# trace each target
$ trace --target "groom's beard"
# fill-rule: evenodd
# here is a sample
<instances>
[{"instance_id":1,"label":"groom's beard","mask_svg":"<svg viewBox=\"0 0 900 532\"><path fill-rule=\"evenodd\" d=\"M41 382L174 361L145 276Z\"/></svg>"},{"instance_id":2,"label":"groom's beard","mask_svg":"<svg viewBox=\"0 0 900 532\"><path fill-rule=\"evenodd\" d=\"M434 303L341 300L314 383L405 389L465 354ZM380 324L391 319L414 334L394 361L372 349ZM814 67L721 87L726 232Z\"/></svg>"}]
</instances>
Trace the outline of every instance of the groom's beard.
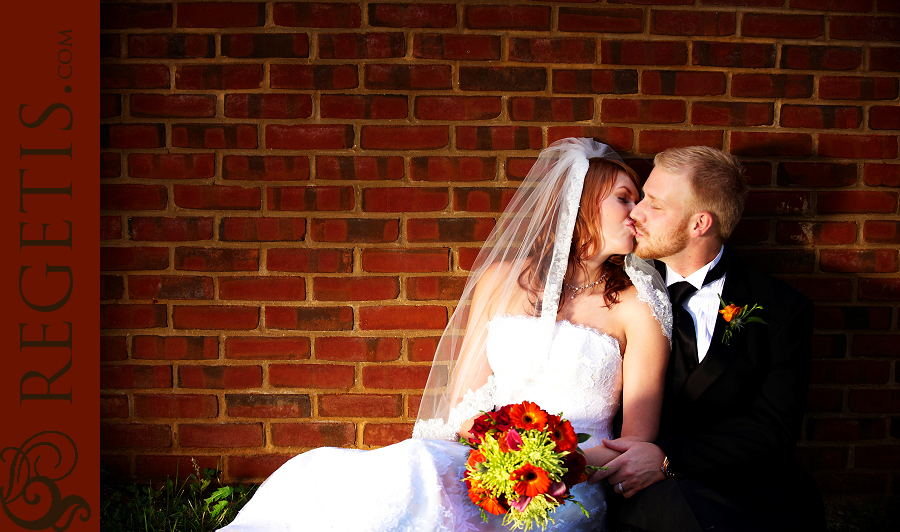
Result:
<instances>
[{"instance_id":1,"label":"groom's beard","mask_svg":"<svg viewBox=\"0 0 900 532\"><path fill-rule=\"evenodd\" d=\"M686 248L690 238L688 232L688 227L689 217L685 217L676 226L658 234L648 234L644 227L635 222L636 229L644 236L641 240L637 240L634 249L634 253L639 257L645 259L664 259L678 253Z\"/></svg>"}]
</instances>

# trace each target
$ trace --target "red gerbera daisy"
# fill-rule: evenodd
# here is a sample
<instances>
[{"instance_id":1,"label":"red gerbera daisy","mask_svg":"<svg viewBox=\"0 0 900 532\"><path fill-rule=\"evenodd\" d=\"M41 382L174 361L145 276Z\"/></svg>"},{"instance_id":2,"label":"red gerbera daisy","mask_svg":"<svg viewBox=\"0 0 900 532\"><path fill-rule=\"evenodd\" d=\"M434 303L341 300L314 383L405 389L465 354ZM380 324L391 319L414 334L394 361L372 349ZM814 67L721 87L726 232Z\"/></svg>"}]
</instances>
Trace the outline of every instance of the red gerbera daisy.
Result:
<instances>
[{"instance_id":1,"label":"red gerbera daisy","mask_svg":"<svg viewBox=\"0 0 900 532\"><path fill-rule=\"evenodd\" d=\"M541 468L538 468L528 463L513 472L510 476L510 480L516 481L514 488L518 494L533 497L546 492L551 484L548 474Z\"/></svg>"},{"instance_id":2,"label":"red gerbera daisy","mask_svg":"<svg viewBox=\"0 0 900 532\"><path fill-rule=\"evenodd\" d=\"M573 451L577 448L578 442L577 436L570 422L561 420L559 416L554 415L550 415L547 424L548 432L551 438L556 444L556 449L558 452L569 451Z\"/></svg>"},{"instance_id":3,"label":"red gerbera daisy","mask_svg":"<svg viewBox=\"0 0 900 532\"><path fill-rule=\"evenodd\" d=\"M491 497L487 490L485 490L476 483L472 481L468 494L473 503L479 506L491 514L498 515L506 513L507 509L501 503L498 499Z\"/></svg>"},{"instance_id":4,"label":"red gerbera daisy","mask_svg":"<svg viewBox=\"0 0 900 532\"><path fill-rule=\"evenodd\" d=\"M535 429L542 430L546 427L547 419L547 413L534 403L525 401L520 404L515 404L510 411L510 418L516 427L522 430Z\"/></svg>"}]
</instances>

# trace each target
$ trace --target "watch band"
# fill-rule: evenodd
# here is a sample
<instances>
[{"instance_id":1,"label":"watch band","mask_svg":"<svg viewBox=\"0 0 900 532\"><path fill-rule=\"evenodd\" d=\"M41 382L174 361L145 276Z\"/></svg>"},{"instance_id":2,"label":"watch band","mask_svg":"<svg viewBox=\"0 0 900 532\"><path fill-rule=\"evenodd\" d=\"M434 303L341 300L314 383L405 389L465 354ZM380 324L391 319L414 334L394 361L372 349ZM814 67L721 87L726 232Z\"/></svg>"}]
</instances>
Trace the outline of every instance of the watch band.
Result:
<instances>
[{"instance_id":1,"label":"watch band","mask_svg":"<svg viewBox=\"0 0 900 532\"><path fill-rule=\"evenodd\" d=\"M676 476L671 467L669 460L666 455L664 458L663 464L660 469L666 478L673 478Z\"/></svg>"}]
</instances>

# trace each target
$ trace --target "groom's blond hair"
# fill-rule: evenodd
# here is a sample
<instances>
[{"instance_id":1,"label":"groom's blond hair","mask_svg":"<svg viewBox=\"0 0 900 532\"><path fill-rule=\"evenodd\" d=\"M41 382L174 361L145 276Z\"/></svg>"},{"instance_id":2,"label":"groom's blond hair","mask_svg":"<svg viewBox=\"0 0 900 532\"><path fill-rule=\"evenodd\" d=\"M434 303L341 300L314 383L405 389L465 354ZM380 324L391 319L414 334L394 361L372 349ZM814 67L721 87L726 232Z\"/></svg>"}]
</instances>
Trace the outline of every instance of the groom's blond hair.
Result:
<instances>
[{"instance_id":1,"label":"groom's blond hair","mask_svg":"<svg viewBox=\"0 0 900 532\"><path fill-rule=\"evenodd\" d=\"M719 150L704 146L693 146L680 148L671 148L657 154L654 159L654 166L659 166L669 173L685 175L692 186L692 200L687 202L689 214L700 212L710 212L717 223L716 228L719 237L724 241L730 236L741 217L747 192L741 165L734 157Z\"/></svg>"}]
</instances>

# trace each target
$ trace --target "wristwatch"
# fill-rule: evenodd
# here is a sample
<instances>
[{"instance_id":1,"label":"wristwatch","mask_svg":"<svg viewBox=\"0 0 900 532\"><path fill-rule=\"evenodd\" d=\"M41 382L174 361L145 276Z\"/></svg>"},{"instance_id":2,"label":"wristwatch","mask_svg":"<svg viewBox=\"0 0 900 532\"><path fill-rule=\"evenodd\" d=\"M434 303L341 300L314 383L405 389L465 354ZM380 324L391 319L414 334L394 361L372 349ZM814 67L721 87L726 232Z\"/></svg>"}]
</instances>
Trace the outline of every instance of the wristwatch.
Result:
<instances>
[{"instance_id":1,"label":"wristwatch","mask_svg":"<svg viewBox=\"0 0 900 532\"><path fill-rule=\"evenodd\" d=\"M663 464L660 469L666 478L674 478L675 474L672 469L669 460L666 455L664 458Z\"/></svg>"}]
</instances>

